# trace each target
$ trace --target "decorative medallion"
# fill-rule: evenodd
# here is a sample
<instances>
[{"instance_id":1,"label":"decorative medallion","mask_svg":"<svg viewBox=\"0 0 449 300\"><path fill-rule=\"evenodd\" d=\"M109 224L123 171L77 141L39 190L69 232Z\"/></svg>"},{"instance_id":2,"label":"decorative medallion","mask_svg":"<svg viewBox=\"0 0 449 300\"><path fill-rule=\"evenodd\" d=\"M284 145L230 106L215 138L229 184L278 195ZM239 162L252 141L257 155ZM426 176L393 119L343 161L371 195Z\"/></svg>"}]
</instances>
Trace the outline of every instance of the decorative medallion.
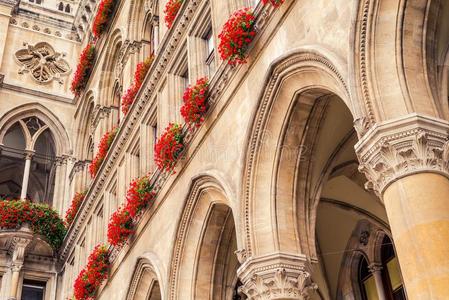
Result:
<instances>
[{"instance_id":1,"label":"decorative medallion","mask_svg":"<svg viewBox=\"0 0 449 300\"><path fill-rule=\"evenodd\" d=\"M40 42L33 46L27 43L23 43L25 48L18 50L15 54L16 61L21 66L18 73L23 74L29 72L33 79L41 83L48 83L54 80L61 84L63 83L61 76L67 75L70 71L69 63L61 57L65 57L65 54L56 52L48 43Z\"/></svg>"}]
</instances>

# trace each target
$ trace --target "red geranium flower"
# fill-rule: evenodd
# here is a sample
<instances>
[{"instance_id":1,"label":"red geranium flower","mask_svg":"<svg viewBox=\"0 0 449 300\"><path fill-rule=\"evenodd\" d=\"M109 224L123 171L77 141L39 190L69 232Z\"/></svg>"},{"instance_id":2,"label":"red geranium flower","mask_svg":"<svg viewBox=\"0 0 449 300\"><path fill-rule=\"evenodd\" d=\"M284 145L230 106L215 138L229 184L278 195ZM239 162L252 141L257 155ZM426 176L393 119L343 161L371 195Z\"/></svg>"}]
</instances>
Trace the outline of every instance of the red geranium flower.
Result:
<instances>
[{"instance_id":1,"label":"red geranium flower","mask_svg":"<svg viewBox=\"0 0 449 300\"><path fill-rule=\"evenodd\" d=\"M100 141L99 145L98 146L98 152L89 166L89 173L93 179L96 175L101 165L104 160L111 145L118 131L118 127L114 127L111 131L105 133Z\"/></svg>"},{"instance_id":2,"label":"red geranium flower","mask_svg":"<svg viewBox=\"0 0 449 300\"><path fill-rule=\"evenodd\" d=\"M76 193L73 198L70 206L66 212L65 219L65 223L67 227L70 227L85 197L86 193L87 192L83 192L79 193Z\"/></svg>"},{"instance_id":3,"label":"red geranium flower","mask_svg":"<svg viewBox=\"0 0 449 300\"><path fill-rule=\"evenodd\" d=\"M165 19L166 26L170 29L171 28L176 17L183 2L183 0L168 0L164 9Z\"/></svg>"},{"instance_id":4,"label":"red geranium flower","mask_svg":"<svg viewBox=\"0 0 449 300\"><path fill-rule=\"evenodd\" d=\"M252 12L249 8L242 8L244 9L237 10L224 25L219 35L220 42L218 48L220 55L223 60L228 60L228 63L232 65L246 63L246 52L249 45L255 37L256 33L254 27L255 18Z\"/></svg>"},{"instance_id":5,"label":"red geranium flower","mask_svg":"<svg viewBox=\"0 0 449 300\"><path fill-rule=\"evenodd\" d=\"M169 172L173 171L178 158L180 154L184 148L183 140L182 127L178 124L170 123L167 127L155 146L154 158L157 166L160 170L164 170Z\"/></svg>"},{"instance_id":6,"label":"red geranium flower","mask_svg":"<svg viewBox=\"0 0 449 300\"><path fill-rule=\"evenodd\" d=\"M117 211L113 213L108 224L108 232L107 234L108 238L108 242L113 246L120 246L124 244L130 235L134 232L133 225L133 220L131 216L125 207L120 207Z\"/></svg>"},{"instance_id":7,"label":"red geranium flower","mask_svg":"<svg viewBox=\"0 0 449 300\"><path fill-rule=\"evenodd\" d=\"M284 2L286 0L263 0L263 3L264 5L269 3L275 7L277 8L277 7L281 6Z\"/></svg>"},{"instance_id":8,"label":"red geranium flower","mask_svg":"<svg viewBox=\"0 0 449 300\"><path fill-rule=\"evenodd\" d=\"M95 56L95 47L93 43L89 43L83 50L80 56L76 71L73 79L71 85L71 91L78 97L85 88L91 72L93 67Z\"/></svg>"},{"instance_id":9,"label":"red geranium flower","mask_svg":"<svg viewBox=\"0 0 449 300\"><path fill-rule=\"evenodd\" d=\"M101 285L104 280L107 279L110 266L109 258L110 254L108 249L106 245L97 245L91 254L89 255L88 262L84 269L82 269L74 283L74 295L77 300L84 300L93 299L97 290Z\"/></svg>"},{"instance_id":10,"label":"red geranium flower","mask_svg":"<svg viewBox=\"0 0 449 300\"><path fill-rule=\"evenodd\" d=\"M129 109L135 100L135 98L142 85L146 75L154 59L153 54L144 61L138 64L134 75L134 79L133 83L127 91L122 98L122 111L125 115L128 113Z\"/></svg>"},{"instance_id":11,"label":"red geranium flower","mask_svg":"<svg viewBox=\"0 0 449 300\"><path fill-rule=\"evenodd\" d=\"M66 231L63 220L59 216L57 212L46 205L37 203L32 203L28 201L16 200L0 200L0 228L5 229L18 229L25 223L29 225L31 229L35 234L42 235L53 248L58 249L63 241Z\"/></svg>"},{"instance_id":12,"label":"red geranium flower","mask_svg":"<svg viewBox=\"0 0 449 300\"><path fill-rule=\"evenodd\" d=\"M204 115L207 109L207 96L209 84L207 78L199 78L194 86L189 86L185 91L183 97L184 104L181 108L181 113L187 125L191 128L194 126L199 127L204 120Z\"/></svg>"},{"instance_id":13,"label":"red geranium flower","mask_svg":"<svg viewBox=\"0 0 449 300\"><path fill-rule=\"evenodd\" d=\"M92 32L95 37L96 38L100 38L107 28L112 17L115 7L117 3L117 0L102 0L99 5L93 24L92 28Z\"/></svg>"}]
</instances>

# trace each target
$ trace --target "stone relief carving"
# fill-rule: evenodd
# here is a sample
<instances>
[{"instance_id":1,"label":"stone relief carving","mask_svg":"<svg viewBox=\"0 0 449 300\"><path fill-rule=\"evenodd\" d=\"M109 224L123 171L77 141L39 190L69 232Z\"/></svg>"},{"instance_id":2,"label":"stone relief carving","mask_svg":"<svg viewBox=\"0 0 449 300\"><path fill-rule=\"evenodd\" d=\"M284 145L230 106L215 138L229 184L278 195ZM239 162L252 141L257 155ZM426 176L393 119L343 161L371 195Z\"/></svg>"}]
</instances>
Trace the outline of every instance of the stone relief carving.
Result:
<instances>
[{"instance_id":1,"label":"stone relief carving","mask_svg":"<svg viewBox=\"0 0 449 300\"><path fill-rule=\"evenodd\" d=\"M65 54L56 52L49 44L41 42L33 46L26 43L23 44L25 48L18 50L15 54L16 61L21 66L18 73L23 74L29 72L33 79L41 83L48 83L54 80L61 84L63 83L61 76L67 75L70 71L69 63L61 57L65 57Z\"/></svg>"},{"instance_id":2,"label":"stone relief carving","mask_svg":"<svg viewBox=\"0 0 449 300\"><path fill-rule=\"evenodd\" d=\"M360 162L359 170L365 174L368 180L365 186L367 189L374 190L380 197L389 185L400 178L413 174L421 172L431 172L443 174L449 177L449 144L448 137L449 123L429 117L420 116L416 114L413 114L401 119L386 122L372 128L357 144L355 148Z\"/></svg>"}]
</instances>

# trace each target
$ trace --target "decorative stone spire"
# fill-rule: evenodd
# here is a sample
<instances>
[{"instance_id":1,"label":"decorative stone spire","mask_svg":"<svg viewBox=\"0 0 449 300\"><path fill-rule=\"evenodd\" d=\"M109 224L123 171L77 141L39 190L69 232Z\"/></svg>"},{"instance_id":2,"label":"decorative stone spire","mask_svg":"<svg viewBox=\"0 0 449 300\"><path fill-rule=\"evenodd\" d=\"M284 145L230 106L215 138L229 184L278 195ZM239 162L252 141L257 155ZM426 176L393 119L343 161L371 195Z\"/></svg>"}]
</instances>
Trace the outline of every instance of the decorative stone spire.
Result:
<instances>
[{"instance_id":1,"label":"decorative stone spire","mask_svg":"<svg viewBox=\"0 0 449 300\"><path fill-rule=\"evenodd\" d=\"M282 253L275 253L277 254L263 256L256 258L249 258L240 268L238 272L243 284L239 291L245 294L249 300L293 299L304 300L309 299L313 292L317 289L317 285L312 282L308 267L308 263L305 257Z\"/></svg>"},{"instance_id":2,"label":"decorative stone spire","mask_svg":"<svg viewBox=\"0 0 449 300\"><path fill-rule=\"evenodd\" d=\"M449 123L445 121L426 116L421 116L414 113L403 118L389 121L376 125L369 130L360 140L356 145L355 148L360 164L359 170L365 174L368 180L365 186L368 189L372 189L381 197L386 188L392 183L399 179L409 175L424 172L430 172L439 173L449 177L449 146L448 137Z\"/></svg>"}]
</instances>

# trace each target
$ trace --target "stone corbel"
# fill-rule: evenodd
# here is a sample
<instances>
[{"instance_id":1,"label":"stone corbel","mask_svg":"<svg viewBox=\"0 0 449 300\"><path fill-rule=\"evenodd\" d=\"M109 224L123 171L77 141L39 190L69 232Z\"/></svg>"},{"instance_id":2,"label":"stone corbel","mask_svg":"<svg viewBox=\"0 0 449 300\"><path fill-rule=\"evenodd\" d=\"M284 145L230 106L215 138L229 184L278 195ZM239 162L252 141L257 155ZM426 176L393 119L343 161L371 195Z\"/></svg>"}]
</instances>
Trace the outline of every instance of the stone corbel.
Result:
<instances>
[{"instance_id":1,"label":"stone corbel","mask_svg":"<svg viewBox=\"0 0 449 300\"><path fill-rule=\"evenodd\" d=\"M438 173L449 177L449 144L448 139L449 125L446 121L416 114L412 114L401 118L374 125L359 141L355 147L356 153L360 162L359 170L365 174L368 180L365 186L368 189L372 190L381 198L386 188L391 184L399 179L409 175L424 172L429 172Z\"/></svg>"},{"instance_id":2,"label":"stone corbel","mask_svg":"<svg viewBox=\"0 0 449 300\"><path fill-rule=\"evenodd\" d=\"M249 300L258 300L291 299L305 300L310 298L313 293L317 288L316 284L312 282L310 272L310 266L305 256L282 253L274 253L276 254L267 255L255 258L248 258L242 266L238 269L238 274L243 284L239 291L247 296Z\"/></svg>"}]
</instances>

